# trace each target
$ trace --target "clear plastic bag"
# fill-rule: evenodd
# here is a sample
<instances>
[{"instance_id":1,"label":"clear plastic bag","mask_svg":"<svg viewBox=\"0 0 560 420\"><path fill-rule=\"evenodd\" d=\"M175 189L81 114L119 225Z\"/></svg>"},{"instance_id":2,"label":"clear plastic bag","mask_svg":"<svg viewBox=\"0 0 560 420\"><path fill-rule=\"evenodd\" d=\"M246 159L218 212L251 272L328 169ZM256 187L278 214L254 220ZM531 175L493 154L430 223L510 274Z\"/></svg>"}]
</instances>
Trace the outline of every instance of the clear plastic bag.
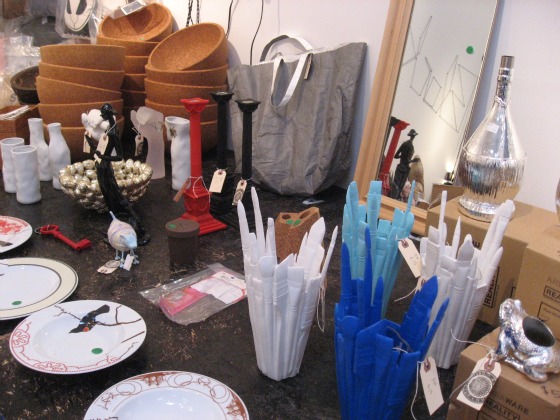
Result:
<instances>
[{"instance_id":1,"label":"clear plastic bag","mask_svg":"<svg viewBox=\"0 0 560 420\"><path fill-rule=\"evenodd\" d=\"M204 321L210 316L230 306L246 297L246 288L244 276L223 266L222 264L217 263L211 265L206 269L192 275L174 281L170 283L140 292L142 296L161 308L165 315L173 321L184 325Z\"/></svg>"}]
</instances>

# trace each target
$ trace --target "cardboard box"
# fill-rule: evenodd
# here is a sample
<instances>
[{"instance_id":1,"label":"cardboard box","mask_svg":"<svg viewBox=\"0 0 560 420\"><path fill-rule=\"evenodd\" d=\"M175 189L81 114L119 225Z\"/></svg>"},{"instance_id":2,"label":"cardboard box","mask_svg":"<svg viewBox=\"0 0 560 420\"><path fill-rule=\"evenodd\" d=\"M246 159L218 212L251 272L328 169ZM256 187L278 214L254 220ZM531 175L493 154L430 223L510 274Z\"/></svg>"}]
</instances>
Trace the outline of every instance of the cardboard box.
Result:
<instances>
[{"instance_id":1,"label":"cardboard box","mask_svg":"<svg viewBox=\"0 0 560 420\"><path fill-rule=\"evenodd\" d=\"M522 302L524 308L529 315L536 316L547 324L557 338L560 338L560 225L552 226L529 243L524 254L522 266L514 296Z\"/></svg>"},{"instance_id":2,"label":"cardboard box","mask_svg":"<svg viewBox=\"0 0 560 420\"><path fill-rule=\"evenodd\" d=\"M14 119L10 120L0 120L0 140L11 137L20 137L24 139L26 144L29 144L29 134L28 118L40 118L40 114L36 105L30 105L28 110ZM0 109L0 114L6 113L21 107L23 105L18 105L16 106L7 106ZM2 164L2 159L0 153L0 168Z\"/></svg>"},{"instance_id":3,"label":"cardboard box","mask_svg":"<svg viewBox=\"0 0 560 420\"><path fill-rule=\"evenodd\" d=\"M551 374L547 382L539 383L532 381L524 374L517 371L505 363L501 363L501 373L480 411L476 410L457 400L458 390L452 395L447 416L448 420L469 419L493 420L504 419L510 420L555 419L560 419L560 374ZM483 345L474 344L465 349L461 354L456 373L453 389L460 388L470 375L476 363L488 354L488 349L482 345L494 348L497 346L497 338L499 334L499 328L490 333L477 342Z\"/></svg>"},{"instance_id":4,"label":"cardboard box","mask_svg":"<svg viewBox=\"0 0 560 420\"><path fill-rule=\"evenodd\" d=\"M507 227L502 243L504 252L495 276L490 286L478 319L494 326L498 326L498 314L499 306L504 300L513 296L521 268L521 264L527 244L559 221L557 214L552 212L515 201L515 212ZM472 219L459 212L459 197L447 202L444 219L447 226L447 242L451 244L456 222L461 216L461 243L467 234L471 234L474 244L477 248L481 247L490 224ZM429 210L426 223L426 236L430 225L437 228L441 206Z\"/></svg>"}]
</instances>

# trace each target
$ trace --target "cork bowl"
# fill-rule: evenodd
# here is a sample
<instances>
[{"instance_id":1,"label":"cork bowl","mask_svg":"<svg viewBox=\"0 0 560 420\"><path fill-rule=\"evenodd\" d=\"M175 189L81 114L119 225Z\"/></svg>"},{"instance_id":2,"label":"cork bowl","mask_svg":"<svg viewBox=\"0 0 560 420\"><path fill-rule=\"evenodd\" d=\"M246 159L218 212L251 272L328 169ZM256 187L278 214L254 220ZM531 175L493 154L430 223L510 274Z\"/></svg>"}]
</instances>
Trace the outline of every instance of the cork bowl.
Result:
<instances>
[{"instance_id":1,"label":"cork bowl","mask_svg":"<svg viewBox=\"0 0 560 420\"><path fill-rule=\"evenodd\" d=\"M83 126L69 127L61 126L61 132L71 152L71 161L74 162L80 161L89 156L83 152L83 146L85 129ZM119 129L119 135L122 137L125 121L124 117L119 117L116 122ZM49 139L49 136L47 128L47 124L43 124L45 139Z\"/></svg>"},{"instance_id":2,"label":"cork bowl","mask_svg":"<svg viewBox=\"0 0 560 420\"><path fill-rule=\"evenodd\" d=\"M50 64L45 62L39 62L39 75L46 78L58 80L110 90L119 90L123 81L124 74L124 70L114 70L116 71L94 69L80 68Z\"/></svg>"},{"instance_id":3,"label":"cork bowl","mask_svg":"<svg viewBox=\"0 0 560 420\"><path fill-rule=\"evenodd\" d=\"M41 61L51 64L73 67L116 71L123 70L126 49L122 46L112 45L84 44L56 44L54 45L47 45L40 47L40 57Z\"/></svg>"},{"instance_id":4,"label":"cork bowl","mask_svg":"<svg viewBox=\"0 0 560 420\"><path fill-rule=\"evenodd\" d=\"M121 99L121 95L120 91L110 90L61 81L38 76L36 80L38 95L41 103L52 104L79 103L90 102L111 101Z\"/></svg>"},{"instance_id":5,"label":"cork bowl","mask_svg":"<svg viewBox=\"0 0 560 420\"><path fill-rule=\"evenodd\" d=\"M179 85L156 82L147 78L144 80L147 98L148 100L162 104L177 105L181 100L195 97L199 97L203 99L211 99L210 92L223 91L227 89L227 85L207 86L197 86Z\"/></svg>"},{"instance_id":6,"label":"cork bowl","mask_svg":"<svg viewBox=\"0 0 560 420\"><path fill-rule=\"evenodd\" d=\"M160 43L157 42L125 40L107 37L101 35L97 35L97 41L98 45L113 46L120 46L125 48L126 54L128 56L149 56L152 51Z\"/></svg>"},{"instance_id":7,"label":"cork bowl","mask_svg":"<svg viewBox=\"0 0 560 420\"><path fill-rule=\"evenodd\" d=\"M125 108L126 107L137 107L144 106L145 101L146 97L146 92L142 91L128 90L123 89L121 90Z\"/></svg>"},{"instance_id":8,"label":"cork bowl","mask_svg":"<svg viewBox=\"0 0 560 420\"><path fill-rule=\"evenodd\" d=\"M175 105L163 104L159 103L146 99L145 106L153 109L162 113L164 117L171 116L175 116L190 119L190 113L186 111L185 107L182 105ZM206 122L213 121L217 120L218 107L216 103L207 105L201 114L200 118L202 122Z\"/></svg>"},{"instance_id":9,"label":"cork bowl","mask_svg":"<svg viewBox=\"0 0 560 420\"><path fill-rule=\"evenodd\" d=\"M227 76L228 64L225 64L219 67L202 70L170 71L157 69L149 64L145 66L145 71L148 78L157 82L180 85L203 86L208 86L221 85L227 82Z\"/></svg>"},{"instance_id":10,"label":"cork bowl","mask_svg":"<svg viewBox=\"0 0 560 420\"><path fill-rule=\"evenodd\" d=\"M130 56L126 55L124 62L124 69L125 73L130 74L137 74L146 73L145 67L148 61L149 55L143 56Z\"/></svg>"},{"instance_id":11,"label":"cork bowl","mask_svg":"<svg viewBox=\"0 0 560 420\"><path fill-rule=\"evenodd\" d=\"M145 89L144 79L146 78L146 74L144 73L142 74L125 74L122 83L121 88L125 90L140 91L144 91Z\"/></svg>"},{"instance_id":12,"label":"cork bowl","mask_svg":"<svg viewBox=\"0 0 560 420\"><path fill-rule=\"evenodd\" d=\"M172 33L173 18L171 12L166 6L157 3L153 3L140 10L131 14L114 19L110 17L106 17L101 23L98 30L100 35L112 38L135 41L160 41Z\"/></svg>"},{"instance_id":13,"label":"cork bowl","mask_svg":"<svg viewBox=\"0 0 560 420\"><path fill-rule=\"evenodd\" d=\"M213 23L200 23L181 29L170 35L158 44L151 53L148 62L152 67L158 69L175 71L208 69L222 66L226 63L228 51L227 40L224 30L220 25Z\"/></svg>"},{"instance_id":14,"label":"cork bowl","mask_svg":"<svg viewBox=\"0 0 560 420\"><path fill-rule=\"evenodd\" d=\"M81 117L82 113L87 113L93 109L99 109L106 103L111 104L113 108L119 115L122 114L123 106L123 99L113 101L91 102L86 103L66 104L47 104L39 103L38 106L39 113L45 124L58 122L64 127L77 127L82 124Z\"/></svg>"}]
</instances>

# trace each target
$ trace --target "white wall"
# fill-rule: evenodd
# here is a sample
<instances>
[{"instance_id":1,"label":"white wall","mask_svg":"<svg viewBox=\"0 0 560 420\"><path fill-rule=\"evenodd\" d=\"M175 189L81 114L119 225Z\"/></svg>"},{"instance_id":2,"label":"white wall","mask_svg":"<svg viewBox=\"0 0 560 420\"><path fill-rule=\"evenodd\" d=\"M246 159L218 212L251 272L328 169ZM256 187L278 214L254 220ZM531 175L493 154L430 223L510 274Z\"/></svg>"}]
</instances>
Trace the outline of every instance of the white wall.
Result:
<instances>
[{"instance_id":1,"label":"white wall","mask_svg":"<svg viewBox=\"0 0 560 420\"><path fill-rule=\"evenodd\" d=\"M560 36L560 0L502 0L498 13L495 31L486 60L486 65L474 114L473 129L482 120L492 99L497 71L501 55L512 55L516 57L515 76L512 89L512 116L528 158L522 188L517 200L555 211L554 196L560 173L559 157L560 145ZM257 60L264 45L277 34L288 33L302 36L317 46L327 46L349 41L364 41L369 45L362 80L362 86L357 105L353 135L353 155L356 162L382 37L389 0L356 0L345 2L330 0L264 0L263 22L254 45L253 61ZM229 39L231 48L230 65L249 62L249 50L260 16L261 0L234 0L233 15ZM230 0L201 1L201 21L211 21L222 24L226 28ZM164 0L163 3L171 9L180 27L185 26L188 1Z\"/></svg>"}]
</instances>

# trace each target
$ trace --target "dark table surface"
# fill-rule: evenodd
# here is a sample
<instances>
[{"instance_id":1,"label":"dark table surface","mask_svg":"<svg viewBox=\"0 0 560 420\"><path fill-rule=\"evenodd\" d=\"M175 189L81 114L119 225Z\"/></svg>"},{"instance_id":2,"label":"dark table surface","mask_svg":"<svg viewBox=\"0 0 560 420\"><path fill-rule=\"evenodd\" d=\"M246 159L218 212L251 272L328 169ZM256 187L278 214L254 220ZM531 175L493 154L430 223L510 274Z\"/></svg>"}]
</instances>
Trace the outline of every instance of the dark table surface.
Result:
<instances>
[{"instance_id":1,"label":"dark table surface","mask_svg":"<svg viewBox=\"0 0 560 420\"><path fill-rule=\"evenodd\" d=\"M84 209L61 191L54 190L50 182L41 182L42 201L35 205L17 204L15 194L6 194L0 185L0 214L23 218L35 228L49 224L57 224L65 235L74 240L88 238L94 246L78 253L54 238L35 234L22 246L1 254L0 258L33 257L50 258L69 264L79 275L79 285L68 301L91 299L112 301L131 307L143 317L147 325L147 336L142 346L128 358L117 364L95 372L73 375L60 375L37 372L18 363L11 354L9 347L10 334L22 319L0 321L0 412L7 420L25 418L81 419L93 401L104 391L120 381L143 373L172 370L194 372L216 379L236 391L244 402L252 419L335 419L340 417L336 384L333 336L333 308L339 296L340 244L338 239L329 270L326 303L326 327L323 333L315 323L312 327L299 375L277 382L261 374L257 367L246 298L199 323L186 326L170 321L160 309L141 296L139 292L203 270L210 264L219 263L243 275L240 234L232 227L199 237L199 253L194 263L184 266L170 264L165 223L182 215L184 211L183 202L174 202L169 175L165 179L152 180L145 195L134 205L151 238L150 243L138 249L140 263L128 271L120 269L109 275L99 274L96 269L114 257L114 250L104 239L111 220L110 215ZM327 241L335 226L341 224L346 190L334 187L317 196L325 201L316 205L327 223ZM259 189L262 216L275 218L281 212L301 212L307 208L301 197L285 197ZM407 267L402 266L393 293L394 298L407 295L416 284ZM411 300L407 298L389 305L387 317L399 323ZM454 367L439 372L445 400L450 396L455 371ZM421 388L412 409L416 418L429 418ZM208 186L215 158L211 155L204 158L205 176ZM476 340L491 329L485 324L477 323L471 338ZM447 403L435 413L434 418L446 418ZM413 418L408 407L403 418Z\"/></svg>"}]
</instances>

